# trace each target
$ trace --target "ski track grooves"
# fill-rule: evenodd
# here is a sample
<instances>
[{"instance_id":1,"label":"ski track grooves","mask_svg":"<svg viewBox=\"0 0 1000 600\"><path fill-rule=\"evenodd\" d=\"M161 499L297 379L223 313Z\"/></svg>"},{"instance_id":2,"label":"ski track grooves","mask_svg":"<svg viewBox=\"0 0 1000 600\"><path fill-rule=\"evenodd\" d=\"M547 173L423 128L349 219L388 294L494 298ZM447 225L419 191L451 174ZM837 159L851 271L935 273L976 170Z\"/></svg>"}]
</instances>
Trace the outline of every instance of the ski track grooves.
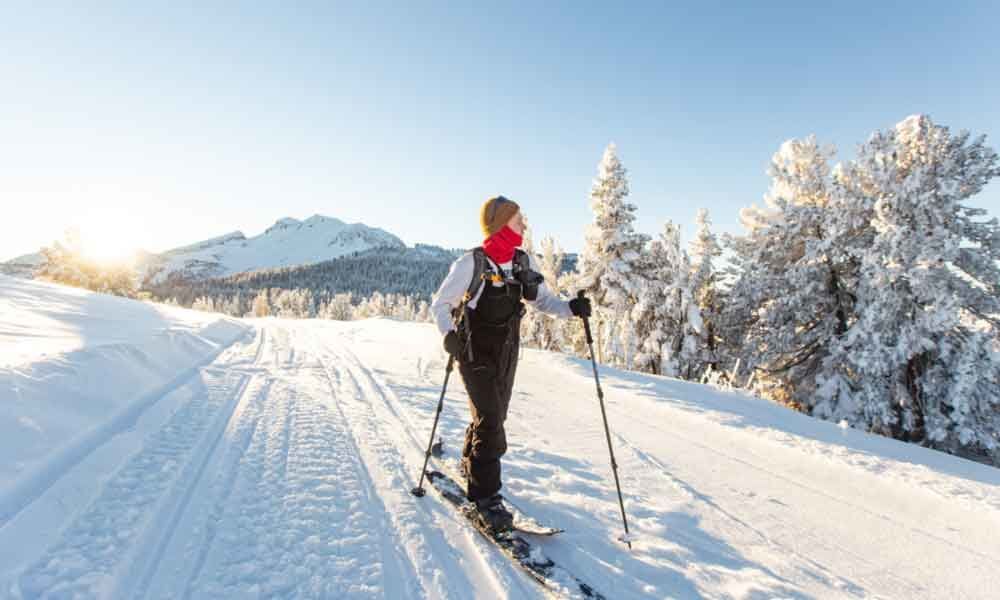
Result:
<instances>
[{"instance_id":1,"label":"ski track grooves","mask_svg":"<svg viewBox=\"0 0 1000 600\"><path fill-rule=\"evenodd\" d=\"M32 471L31 475L15 483L7 494L0 498L0 530L26 507L47 491L65 474L88 457L97 449L119 434L130 429L147 410L165 396L183 386L198 374L203 367L210 364L239 340L244 339L251 330L244 330L196 363L159 387L139 397L102 424L82 434L68 443Z\"/></svg>"},{"instance_id":2,"label":"ski track grooves","mask_svg":"<svg viewBox=\"0 0 1000 600\"><path fill-rule=\"evenodd\" d=\"M617 417L628 421L639 427L656 432L660 435L669 435L682 440L692 448L698 448L711 453L722 459L734 462L812 494L816 494L830 501L849 506L857 512L866 514L873 518L885 521L898 527L973 554L981 558L995 562L993 558L960 546L921 529L902 522L886 514L874 511L857 503L829 493L745 459L734 456L707 444L674 431L666 432L649 424L656 421L642 419L628 413L625 408L617 406L609 409ZM670 481L724 516L752 532L771 545L778 545L758 530L732 515L686 483L674 476L666 466L651 456L637 449L637 446L618 434L613 434L621 443L628 447L640 462L660 473ZM906 589L906 597L925 596L927 592L923 585L909 580L895 573L876 566L869 560L846 548L833 544L837 551L851 556L855 562L870 565L870 573L878 573L893 580L897 590ZM860 595L866 593L853 584L833 574L827 575L845 584L844 590ZM817 538L807 531L799 531L800 535L812 537L815 543L830 546L830 541ZM782 551L807 559L788 547L782 547Z\"/></svg>"},{"instance_id":3,"label":"ski track grooves","mask_svg":"<svg viewBox=\"0 0 1000 600\"><path fill-rule=\"evenodd\" d=\"M180 572L166 572L146 590L165 597L204 598L278 597L315 598L373 597L420 598L409 563L385 540L395 532L383 525L388 521L374 482L363 461L342 405L350 401L336 385L330 371L311 346L302 344L309 330L295 324L265 323L274 345L268 349L264 387L228 427L232 440L217 460L215 485L202 493L200 509L187 512L181 526L191 533L169 546L175 563L179 554L190 554Z\"/></svg>"},{"instance_id":4,"label":"ski track grooves","mask_svg":"<svg viewBox=\"0 0 1000 600\"><path fill-rule=\"evenodd\" d=\"M217 452L225 432L231 428L242 413L250 397L266 397L271 382L266 382L259 392L253 390L251 384L257 376L252 369L259 366L266 343L266 330L260 328L256 350L251 363L252 367L249 373L245 373L237 391L229 404L217 419L202 445L207 445L207 449L196 451L193 455L195 459L184 470L195 470L191 476L180 478L174 485L171 496L153 518L153 522L165 522L160 516L166 517L167 528L152 528L153 534L159 533L159 539L146 540L138 544L138 554L133 559L127 576L123 578L125 585L120 585L113 597L141 598L146 596L148 588L175 533L195 493L200 487L206 473L206 468ZM133 584L138 569L142 569L140 579ZM149 557L143 556L150 549L154 549ZM171 499L179 493L180 497L176 500ZM240 369L231 369L236 373ZM204 555L199 551L199 558Z\"/></svg>"},{"instance_id":5,"label":"ski track grooves","mask_svg":"<svg viewBox=\"0 0 1000 600\"><path fill-rule=\"evenodd\" d=\"M139 555L133 558L131 571L141 568L142 574L134 588L128 583L134 578L128 575L125 579L125 584L113 597L140 598L146 596L146 591L182 516L190 503L193 494L205 474L205 468L216 451L226 429L225 423L217 423L210 435L206 450L196 450L195 455L199 457L189 464L185 471L194 470L192 474L181 477L171 492L170 497L153 518L153 522L161 522L160 515L165 516L166 527L156 532L161 534L159 540L144 541L138 544L140 550ZM247 375L239 386L239 390L225 412L229 416L224 420L227 424L239 405L246 401L246 392L252 377ZM152 548L154 552L148 557L143 557L143 548ZM172 497L180 495L175 501ZM132 590L127 592L121 590Z\"/></svg>"},{"instance_id":6,"label":"ski track grooves","mask_svg":"<svg viewBox=\"0 0 1000 600\"><path fill-rule=\"evenodd\" d=\"M182 598L186 600L192 597L194 582L198 580L204 568L208 554L216 537L218 529L217 524L233 491L238 470L238 466L255 435L260 419L260 415L256 414L250 419L241 419L241 414L238 409L234 414L230 424L237 435L236 450L222 468L223 476L219 495L206 522L204 538L199 545L190 573L182 579L186 581ZM258 395L260 399L267 398L272 382L269 380L264 383L264 387Z\"/></svg>"},{"instance_id":7,"label":"ski track grooves","mask_svg":"<svg viewBox=\"0 0 1000 600\"><path fill-rule=\"evenodd\" d=\"M104 482L92 503L70 522L57 541L18 577L20 592L30 597L41 595L63 595L75 597L99 596L105 594L127 558L133 571L153 568L167 540L155 540L157 531L169 536L169 529L146 528L160 517L176 519L189 499L193 483L200 477L230 415L242 397L250 378L247 374L212 368L197 368L205 381L205 388L180 405L159 429L147 435L140 449ZM143 541L153 548L151 555L143 556ZM258 355L264 339L262 332L258 337Z\"/></svg>"},{"instance_id":8,"label":"ski track grooves","mask_svg":"<svg viewBox=\"0 0 1000 600\"><path fill-rule=\"evenodd\" d=\"M337 368L334 372L342 390L341 398L348 404L346 412L357 436L363 437L368 455L359 451L359 456L376 467L388 487L380 491L383 502L387 503L392 524L387 526L399 536L405 537L407 542L404 546L410 564L416 567L416 575L426 593L434 597L468 597L472 589L477 589L469 575L467 566L462 564L453 546L456 542L455 538L447 539L439 528L431 528L424 526L431 521L431 515L422 501L415 498L408 492L415 482L409 477L409 462L393 441L397 435L387 435L380 424L387 423L386 416L378 414L376 400L386 400L376 388L361 385L363 378L355 371L367 372L354 355L342 343L326 350L335 352ZM446 560L455 560L449 570L452 578L444 578L441 569L442 565L426 565L433 560ZM487 574L494 586L494 597L506 597L504 586L496 582L491 569L482 574ZM398 426L389 430L412 434L399 420L396 414L387 418L397 421ZM454 580L454 574L462 573L466 578L461 581Z\"/></svg>"},{"instance_id":9,"label":"ski track grooves","mask_svg":"<svg viewBox=\"0 0 1000 600\"><path fill-rule=\"evenodd\" d=\"M376 424L379 420L378 412L382 412L381 420L393 419L400 430L409 437L411 449L402 451L395 443L392 448L383 448L382 453L390 452L397 455L393 463L398 476L394 478L394 485L407 489L407 501L415 501L408 491L417 482L410 477L417 475L426 448L421 445L392 391L375 377L371 372L345 344L340 344L337 350L351 382L361 397L369 396L367 406ZM515 589L519 592L513 597L526 598L543 595L552 596L553 590L544 590L518 569L511 565L508 558L498 555L498 551L477 532L463 522L447 507L440 507L435 503L435 507L446 513L462 534L465 548L471 550L481 571L489 580L493 593L491 597L509 597ZM419 457L418 464L412 464L404 457L411 456ZM376 400L381 401L382 411L377 410ZM371 441L386 437L374 434ZM401 464L407 472L399 472ZM415 500L424 503L426 499Z\"/></svg>"},{"instance_id":10,"label":"ski track grooves","mask_svg":"<svg viewBox=\"0 0 1000 600\"><path fill-rule=\"evenodd\" d=\"M723 458L733 461L811 493L821 496L833 502L850 506L854 512L867 514L873 518L882 520L913 533L928 537L938 543L966 552L979 558L1000 565L1000 561L996 557L985 554L936 535L917 526L912 526L888 514L876 511L843 497L825 492L807 484L744 459L734 456L675 432L669 434L679 438L692 446L696 446L713 453ZM650 426L649 422L641 421L620 411L619 416L624 417L634 423L648 427L662 433L659 429ZM615 434L622 441L634 448L636 447L619 435ZM661 468L666 473L666 468L659 463Z\"/></svg>"},{"instance_id":11,"label":"ski track grooves","mask_svg":"<svg viewBox=\"0 0 1000 600\"><path fill-rule=\"evenodd\" d=\"M864 590L851 582L829 572L825 567L793 549L773 540L762 531L725 509L708 496L700 492L689 483L675 476L662 462L638 448L619 434L613 434L621 446L629 450L639 463L655 475L660 477L672 487L681 490L694 501L702 503L731 522L755 535L759 541L771 548L778 550L781 554L795 557L795 564L807 564L819 573L823 573L823 579L814 573L813 577L822 582L828 587L859 597L865 597ZM638 485L652 492L651 486L641 484L639 476L633 475L629 477ZM770 570L765 570L769 575L780 580L785 579Z\"/></svg>"},{"instance_id":12,"label":"ski track grooves","mask_svg":"<svg viewBox=\"0 0 1000 600\"><path fill-rule=\"evenodd\" d=\"M365 491L371 502L377 503L380 509L383 530L393 533L391 547L385 539L380 539L380 550L383 561L394 566L400 575L404 570L409 571L410 579L418 579L425 593L438 587L415 566L421 563L421 556L403 556L401 550L409 548L400 539L400 528L394 525L385 504L386 494L380 494L357 439L357 425L348 417L344 407L349 402L353 404L364 400L361 390L349 369L343 370L346 362L333 361L342 367L330 369L330 362L323 360L320 342L313 337L313 347L331 393L335 399L336 408L345 425L356 462L356 468L363 477ZM412 597L412 590L404 587L390 592L385 590L385 597ZM343 388L345 372L350 379L356 395L353 399L349 399ZM369 444L376 443L381 436L373 435L371 439L367 440ZM374 432L375 426L370 420L367 424L369 432ZM330 351L329 346L324 346L325 351ZM344 358L338 351L338 358ZM442 590L436 589L438 596Z\"/></svg>"}]
</instances>

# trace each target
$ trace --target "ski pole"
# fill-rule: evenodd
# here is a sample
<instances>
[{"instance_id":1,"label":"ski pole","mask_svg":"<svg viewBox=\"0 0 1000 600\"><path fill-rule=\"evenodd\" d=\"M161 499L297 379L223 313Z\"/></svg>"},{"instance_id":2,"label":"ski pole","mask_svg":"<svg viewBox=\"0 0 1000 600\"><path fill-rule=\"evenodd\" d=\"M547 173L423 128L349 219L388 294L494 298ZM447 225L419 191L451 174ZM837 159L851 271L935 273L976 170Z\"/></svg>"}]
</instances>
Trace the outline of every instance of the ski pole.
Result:
<instances>
[{"instance_id":1,"label":"ski pole","mask_svg":"<svg viewBox=\"0 0 1000 600\"><path fill-rule=\"evenodd\" d=\"M422 483L426 473L426 468L432 452L433 442L436 429L443 407L443 402L448 382L456 357L450 354L446 367L446 373L439 400L432 430L418 484L411 492L414 496L423 497L425 493ZM463 326L467 327L465 316L466 307L471 297L467 291L455 312L458 314L453 314L456 331L462 331ZM472 350L466 335L463 351L468 351L470 363L472 359Z\"/></svg>"},{"instance_id":2,"label":"ski pole","mask_svg":"<svg viewBox=\"0 0 1000 600\"><path fill-rule=\"evenodd\" d=\"M425 496L425 491L422 486L423 481L430 456L437 425L442 411L444 397L448 382L449 377L453 369L453 364L455 359L453 355L449 355L444 382L438 404L430 438L425 455L425 460L422 468L418 485L410 491L414 496L421 497Z\"/></svg>"},{"instance_id":3,"label":"ski pole","mask_svg":"<svg viewBox=\"0 0 1000 600\"><path fill-rule=\"evenodd\" d=\"M603 392L600 383L592 344L593 344L588 317L581 317L583 321L587 343L589 349L593 372L605 430L610 457L611 464L614 476L625 533L624 541L631 550L631 541L629 538L629 532L620 485L618 473L618 466L614 456L610 432L605 409ZM585 292L583 289L578 292L578 298L584 298Z\"/></svg>"}]
</instances>

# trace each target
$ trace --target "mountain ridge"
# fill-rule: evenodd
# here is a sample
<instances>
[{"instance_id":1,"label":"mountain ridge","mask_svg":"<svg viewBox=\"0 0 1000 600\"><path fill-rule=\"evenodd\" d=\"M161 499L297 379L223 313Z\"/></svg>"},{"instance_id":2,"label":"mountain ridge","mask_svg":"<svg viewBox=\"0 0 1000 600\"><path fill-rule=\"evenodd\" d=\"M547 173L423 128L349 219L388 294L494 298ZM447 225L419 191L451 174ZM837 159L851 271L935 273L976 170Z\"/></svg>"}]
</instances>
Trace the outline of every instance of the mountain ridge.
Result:
<instances>
[{"instance_id":1,"label":"mountain ridge","mask_svg":"<svg viewBox=\"0 0 1000 600\"><path fill-rule=\"evenodd\" d=\"M385 250L394 255L400 252L413 259L453 260L466 248L448 248L419 242L410 247L391 232L359 222L349 223L334 217L316 214L302 220L287 216L278 219L261 233L249 237L240 229L159 252L135 251L135 270L142 288L158 287L169 281L204 282L252 272L318 265L332 260ZM0 263L0 273L25 278L33 278L42 262L42 255L34 252ZM566 253L563 271L575 267L575 254Z\"/></svg>"}]
</instances>

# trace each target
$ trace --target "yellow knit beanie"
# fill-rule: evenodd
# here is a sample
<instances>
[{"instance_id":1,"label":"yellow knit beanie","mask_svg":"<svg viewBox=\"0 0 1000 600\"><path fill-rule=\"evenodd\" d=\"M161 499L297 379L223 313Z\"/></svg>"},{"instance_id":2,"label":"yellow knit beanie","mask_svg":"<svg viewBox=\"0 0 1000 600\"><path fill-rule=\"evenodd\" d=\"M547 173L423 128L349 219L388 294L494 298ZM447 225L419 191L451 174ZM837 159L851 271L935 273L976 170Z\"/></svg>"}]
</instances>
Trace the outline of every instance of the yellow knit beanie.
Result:
<instances>
[{"instance_id":1,"label":"yellow knit beanie","mask_svg":"<svg viewBox=\"0 0 1000 600\"><path fill-rule=\"evenodd\" d=\"M480 212L480 223L485 238L489 237L504 227L508 222L519 210L519 205L515 202L503 196L496 196L487 200L482 206Z\"/></svg>"}]
</instances>

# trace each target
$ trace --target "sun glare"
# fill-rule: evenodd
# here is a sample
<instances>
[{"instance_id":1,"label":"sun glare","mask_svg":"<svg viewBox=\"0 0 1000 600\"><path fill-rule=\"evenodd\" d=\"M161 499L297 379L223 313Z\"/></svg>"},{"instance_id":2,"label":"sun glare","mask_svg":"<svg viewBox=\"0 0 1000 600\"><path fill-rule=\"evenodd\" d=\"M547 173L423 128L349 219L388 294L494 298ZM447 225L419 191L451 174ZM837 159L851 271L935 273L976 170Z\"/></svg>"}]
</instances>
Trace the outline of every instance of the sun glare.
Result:
<instances>
[{"instance_id":1,"label":"sun glare","mask_svg":"<svg viewBox=\"0 0 1000 600\"><path fill-rule=\"evenodd\" d=\"M135 249L122 244L117 243L115 239L97 239L84 239L84 252L90 259L103 264L111 264L132 263L134 260Z\"/></svg>"},{"instance_id":2,"label":"sun glare","mask_svg":"<svg viewBox=\"0 0 1000 600\"><path fill-rule=\"evenodd\" d=\"M102 227L80 227L80 245L83 254L90 259L99 263L108 265L117 264L132 264L135 260L135 254L137 250L137 244L122 230L117 231L114 225L109 224Z\"/></svg>"}]
</instances>

